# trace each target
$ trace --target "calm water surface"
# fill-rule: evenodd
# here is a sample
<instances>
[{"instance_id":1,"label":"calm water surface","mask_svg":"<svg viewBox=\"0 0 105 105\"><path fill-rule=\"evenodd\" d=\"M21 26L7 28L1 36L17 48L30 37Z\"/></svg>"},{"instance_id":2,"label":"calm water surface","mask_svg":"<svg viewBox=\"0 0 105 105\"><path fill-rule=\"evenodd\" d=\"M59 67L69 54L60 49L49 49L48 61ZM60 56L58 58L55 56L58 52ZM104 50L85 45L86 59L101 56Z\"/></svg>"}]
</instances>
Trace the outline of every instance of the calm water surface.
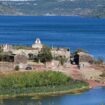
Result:
<instances>
[{"instance_id":1,"label":"calm water surface","mask_svg":"<svg viewBox=\"0 0 105 105\"><path fill-rule=\"evenodd\" d=\"M105 105L105 88L96 88L91 90L90 90L81 94L73 95L69 95L57 96L49 97L45 97L41 99L36 100L28 97L20 98L13 99L3 100L0 101L1 104L0 105Z\"/></svg>"},{"instance_id":2,"label":"calm water surface","mask_svg":"<svg viewBox=\"0 0 105 105\"><path fill-rule=\"evenodd\" d=\"M96 57L104 57L105 59L105 19L86 18L80 17L29 17L31 16L25 17L21 17L15 16L17 17L7 16L1 16L0 19L0 44L5 44L5 43L9 44L22 45L26 45L31 46L35 39L38 37L41 39L44 44L47 44L51 46L64 47L68 47L73 51L78 48L82 48L86 50L90 53L94 55Z\"/></svg>"}]
</instances>

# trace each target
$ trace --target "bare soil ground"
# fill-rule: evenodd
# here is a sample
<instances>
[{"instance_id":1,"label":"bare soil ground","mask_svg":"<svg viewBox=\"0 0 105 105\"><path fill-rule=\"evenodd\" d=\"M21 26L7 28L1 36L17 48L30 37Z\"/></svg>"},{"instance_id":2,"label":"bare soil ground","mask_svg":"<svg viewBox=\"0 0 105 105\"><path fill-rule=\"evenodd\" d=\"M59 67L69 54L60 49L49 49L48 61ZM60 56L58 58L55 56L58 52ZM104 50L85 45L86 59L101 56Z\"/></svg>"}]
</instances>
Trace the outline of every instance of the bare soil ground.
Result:
<instances>
[{"instance_id":1,"label":"bare soil ground","mask_svg":"<svg viewBox=\"0 0 105 105\"><path fill-rule=\"evenodd\" d=\"M91 88L99 86L105 86L105 79L101 78L100 75L101 75L103 71L103 67L102 66L100 67L97 66L97 68L94 64L94 66L85 67L81 69L79 69L76 65L72 65L68 68L63 68L60 70L60 68L58 68L57 71L59 69L59 71L63 72L64 73L69 76L70 76L74 79L78 80L82 80L88 82L90 87Z\"/></svg>"}]
</instances>

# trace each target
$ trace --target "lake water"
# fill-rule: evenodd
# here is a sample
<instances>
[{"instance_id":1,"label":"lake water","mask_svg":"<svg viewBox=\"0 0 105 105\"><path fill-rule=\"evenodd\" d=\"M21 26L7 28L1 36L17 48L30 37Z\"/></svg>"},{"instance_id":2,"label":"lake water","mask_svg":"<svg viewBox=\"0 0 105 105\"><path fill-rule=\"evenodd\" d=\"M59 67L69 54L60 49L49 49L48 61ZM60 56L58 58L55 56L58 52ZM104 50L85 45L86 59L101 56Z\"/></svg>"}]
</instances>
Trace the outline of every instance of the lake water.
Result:
<instances>
[{"instance_id":1,"label":"lake water","mask_svg":"<svg viewBox=\"0 0 105 105\"><path fill-rule=\"evenodd\" d=\"M91 90L85 92L81 94L70 95L56 96L49 97L45 97L41 99L36 99L36 100L31 98L31 97L18 98L12 99L1 100L0 103L0 105L105 105L105 88L104 88L98 87L100 88L95 88Z\"/></svg>"},{"instance_id":2,"label":"lake water","mask_svg":"<svg viewBox=\"0 0 105 105\"><path fill-rule=\"evenodd\" d=\"M73 51L78 48L82 48L86 50L90 53L96 57L104 57L105 59L105 19L86 18L82 17L59 17L39 17L41 16L36 17L26 16L28 17L9 16L0 16L0 44L5 44L5 43L9 44L22 45L26 45L31 46L34 42L36 38L40 38L44 44L46 44L50 46L59 47L68 47Z\"/></svg>"}]
</instances>

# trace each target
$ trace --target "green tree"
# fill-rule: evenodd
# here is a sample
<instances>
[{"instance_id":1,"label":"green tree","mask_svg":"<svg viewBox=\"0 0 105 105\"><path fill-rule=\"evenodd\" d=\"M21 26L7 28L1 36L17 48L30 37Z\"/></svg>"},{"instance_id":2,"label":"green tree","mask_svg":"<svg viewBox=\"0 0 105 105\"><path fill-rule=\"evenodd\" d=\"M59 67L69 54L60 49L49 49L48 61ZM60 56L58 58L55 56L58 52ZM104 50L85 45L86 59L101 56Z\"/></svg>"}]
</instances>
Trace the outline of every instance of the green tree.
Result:
<instances>
[{"instance_id":1,"label":"green tree","mask_svg":"<svg viewBox=\"0 0 105 105\"><path fill-rule=\"evenodd\" d=\"M51 61L53 58L51 53L51 49L49 47L45 46L43 46L43 47L39 53L38 55L38 59L42 62L45 63Z\"/></svg>"}]
</instances>

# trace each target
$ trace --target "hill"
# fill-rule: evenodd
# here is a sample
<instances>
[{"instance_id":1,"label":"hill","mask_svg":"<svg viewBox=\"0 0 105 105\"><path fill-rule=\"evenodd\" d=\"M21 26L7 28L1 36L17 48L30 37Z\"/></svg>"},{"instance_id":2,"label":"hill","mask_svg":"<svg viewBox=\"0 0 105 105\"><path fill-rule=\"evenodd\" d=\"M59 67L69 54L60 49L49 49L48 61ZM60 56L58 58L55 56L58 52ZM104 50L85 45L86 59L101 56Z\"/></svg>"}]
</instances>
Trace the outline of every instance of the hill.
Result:
<instances>
[{"instance_id":1,"label":"hill","mask_svg":"<svg viewBox=\"0 0 105 105\"><path fill-rule=\"evenodd\" d=\"M26 15L39 16L69 16L67 15L72 16L78 15L81 16L86 16L99 17L103 17L101 18L105 17L105 0L33 0L35 1L31 0L21 1L21 0L19 1L15 0L17 1L12 0L14 1L9 0L11 1L0 1L0 15L24 15L22 16Z\"/></svg>"}]
</instances>

